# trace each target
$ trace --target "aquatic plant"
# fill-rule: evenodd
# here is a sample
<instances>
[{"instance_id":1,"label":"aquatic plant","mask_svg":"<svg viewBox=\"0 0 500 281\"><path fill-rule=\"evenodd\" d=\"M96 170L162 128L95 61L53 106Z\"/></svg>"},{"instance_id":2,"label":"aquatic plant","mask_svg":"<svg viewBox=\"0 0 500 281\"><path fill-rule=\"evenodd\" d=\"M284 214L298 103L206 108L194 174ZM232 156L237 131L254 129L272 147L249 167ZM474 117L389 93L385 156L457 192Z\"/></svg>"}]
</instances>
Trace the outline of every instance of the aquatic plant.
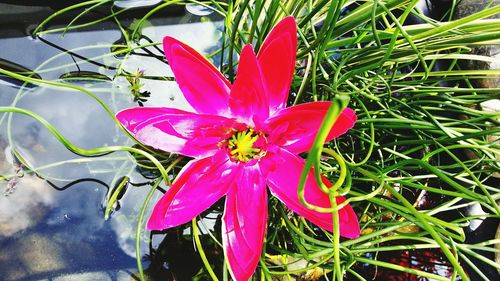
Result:
<instances>
[{"instance_id":1,"label":"aquatic plant","mask_svg":"<svg viewBox=\"0 0 500 281\"><path fill-rule=\"evenodd\" d=\"M331 102L311 102L286 108L286 103L295 66L296 38L295 20L291 17L286 17L269 33L256 57L252 45L248 44L242 49L236 79L233 85L208 61L190 47L171 37L165 37L163 43L166 57L185 96L196 112L188 112L172 108L140 107L123 110L116 117L139 142L160 150L195 158L183 168L170 188L156 205L147 225L149 230L160 230L177 226L189 222L226 194L226 200L222 226L222 239L225 253L234 280L248 280L255 270L261 255L267 220L267 194L265 186L269 186L271 192L293 211L329 231L333 231L333 220L328 188L333 185L323 176L322 183L315 182L312 170L305 185L303 198L299 199L297 189L304 161L295 155L309 150ZM350 205L345 204L338 211L336 223L342 237L359 238L359 226L357 217ZM354 125L357 118L353 110L344 108L327 136L327 142L343 134ZM338 205L344 203L345 199L332 193ZM304 200L313 206L327 210L322 213L303 203Z\"/></svg>"},{"instance_id":2,"label":"aquatic plant","mask_svg":"<svg viewBox=\"0 0 500 281\"><path fill-rule=\"evenodd\" d=\"M500 13L500 6L488 4L481 10L461 18L454 17L460 1L445 1L450 5L438 15L424 14L418 0L312 1L245 0L237 1L167 1L133 14L134 22L124 17L131 10L115 8L110 1L93 0L66 7L48 17L34 30L35 39L44 42L49 34L67 34L105 22L115 24L122 34L120 41L102 44L109 52L97 56L94 52L96 44L63 51L76 59L75 65L86 63L106 70L106 80L131 77L123 68L128 57L137 56L164 61L157 45L161 44L149 38L144 30L154 24L154 17L179 4L197 4L213 12L211 16L185 16L184 21L218 21L219 44L206 55L222 73L215 75L232 83L238 68L238 56L250 52L247 43L261 51L274 25L287 16L297 19L298 40L295 72L286 104L301 107L310 102L330 102L331 108L321 110L325 117L308 150L302 154L306 159L297 190L304 197L304 185L313 177L322 183L321 174L335 184L331 189L347 199L339 205L332 199L332 223L340 205L349 204L360 219L361 237L341 240L339 231L328 232L290 212L274 197L268 197L268 227L255 278L269 280L280 278L313 278L360 280L396 278L398 274L436 280L494 280L499 266L493 257L500 252L494 247L499 241L490 235L474 240L478 232L486 233L498 226L500 189L495 178L500 170L498 158L499 111L488 111L486 103L499 99L500 88L492 83L500 73L499 69L468 69L469 61L490 65L496 60L487 54L474 53L479 46L498 44L500 39L500 20L490 18ZM132 147L118 143L101 147L84 149L73 144L53 125L39 114L21 107L15 102L31 95L28 86L36 85L53 89L64 89L65 96L82 93L94 99L120 128L114 102L105 102L89 87L78 86L66 80L41 79L42 75L63 70L72 64L51 65L60 55L56 55L31 72L2 65L0 71L2 75L23 83L11 104L0 108L4 112L29 115L41 123L68 149L80 155L101 157L75 159L81 163L102 161L111 152L126 151L133 155L127 161L150 173L150 188L137 216L137 265L140 279L146 280L140 248L150 201L154 194L170 189L170 182L186 164L185 158L165 154L140 144ZM209 226L203 226L209 216L206 211L178 229L181 237L193 240L204 266L196 277L229 280L226 263L220 252L223 238ZM10 149L26 170L50 180L51 174L45 172L51 167L68 164L71 160L36 166L23 158L22 145L11 136L10 113L0 117ZM345 134L325 144L331 130L347 101L358 117L356 125ZM260 136L243 128L236 128L240 134L229 133L225 138L228 150L244 160L259 156L259 151L247 150L240 154L237 145ZM106 216L110 218L126 184L121 179L132 171L118 168L110 185L119 187L107 197ZM145 63L145 71L136 85L174 79L149 72ZM432 251L432 259L439 268L409 257L426 250ZM220 221L222 206L217 203L207 212L215 215L215 225ZM57 27L57 19L71 13L66 25ZM4 174L5 182L14 183L17 174ZM150 92L152 97L167 94L163 90ZM88 57L76 56L86 50L90 52ZM481 212L470 213L471 207L479 208ZM164 232L153 232L155 237L164 236ZM141 96L141 101L147 106L147 96ZM128 93L131 102L138 96ZM483 222L479 228L472 228L479 222ZM191 169L191 164L180 175Z\"/></svg>"}]
</instances>

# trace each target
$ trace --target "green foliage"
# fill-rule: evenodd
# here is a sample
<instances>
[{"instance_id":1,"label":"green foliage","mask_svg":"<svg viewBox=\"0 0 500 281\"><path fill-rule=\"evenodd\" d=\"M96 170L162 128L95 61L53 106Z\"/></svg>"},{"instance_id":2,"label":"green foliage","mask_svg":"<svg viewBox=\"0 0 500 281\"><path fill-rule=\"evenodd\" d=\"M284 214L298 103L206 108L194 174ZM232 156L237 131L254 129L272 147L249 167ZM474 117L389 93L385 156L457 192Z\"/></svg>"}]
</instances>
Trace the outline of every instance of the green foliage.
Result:
<instances>
[{"instance_id":1,"label":"green foliage","mask_svg":"<svg viewBox=\"0 0 500 281\"><path fill-rule=\"evenodd\" d=\"M477 81L498 78L500 70L464 69L464 61L493 62L490 57L471 53L474 47L500 43L500 20L489 18L500 12L500 6L493 6L461 19L440 22L426 16L415 8L418 1L404 0L337 1L315 0L243 0L239 1L165 1L134 21L130 28L123 28L118 16L124 11L113 8L100 19L77 24L79 16L62 29L42 29L52 20L64 12L76 10L84 14L111 1L89 1L64 9L44 21L35 31L35 35L64 32L93 25L108 19L114 19L126 42L109 55L126 54L160 44L136 45L144 23L154 14L184 2L197 3L212 9L224 18L224 31L220 50L215 51L222 55L221 68L233 80L236 67L235 56L245 43L253 43L257 50L273 26L284 16L293 15L297 20L299 28L299 48L290 104L324 100L336 101L325 119L312 149L308 155L306 168L325 173L336 183L332 188L322 187L333 198L340 194L346 196L359 215L362 228L362 237L351 240L341 240L336 230L333 234L321 231L303 219L293 216L276 201L270 201L269 227L258 276L266 280L283 276L293 278L317 268L332 280L341 280L346 276L352 279L368 280L356 271L361 267L386 268L437 280L470 280L464 269L464 263L484 280L489 280L471 260L500 269L500 265L474 251L478 250L499 253L493 246L500 241L491 239L474 244L467 244L464 229L473 219L498 218L500 193L492 177L500 171L499 162L499 112L487 112L480 107L483 102L500 98L500 88L478 88ZM137 229L137 238L141 235L143 217L151 195L162 180L169 181L168 175L181 159L174 160L167 169L147 148L107 147L86 150L74 146L51 125L35 113L15 107L0 107L0 111L27 115L42 123L57 139L73 152L87 156L95 156L122 150L132 152L148 159L161 173L142 208ZM451 277L444 277L424 270L401 266L377 258L380 253L414 249L441 249L454 271ZM356 110L359 120L348 135L324 146L323 141L341 109L347 105ZM1 74L30 83L55 87L70 87L93 97L114 117L114 113L100 100L87 90L59 82L41 80L0 69ZM210 276L218 279L197 235L197 224L193 221L192 228L196 245ZM142 73L128 75L131 92L140 102ZM471 217L462 211L477 202L488 214ZM318 211L333 212L335 230L339 228L337 203L332 199L332 208ZM423 197L439 197L440 201L431 206L422 206ZM456 211L458 218L446 220L441 215L450 210ZM408 25L408 16L420 19L421 24ZM316 210L303 199L303 186L297 189L305 205ZM305 260L305 265L297 269L294 264ZM110 200L106 212L108 216L114 201ZM218 240L216 233L203 238ZM140 257L136 257L143 278ZM218 277L227 280L227 271Z\"/></svg>"}]
</instances>

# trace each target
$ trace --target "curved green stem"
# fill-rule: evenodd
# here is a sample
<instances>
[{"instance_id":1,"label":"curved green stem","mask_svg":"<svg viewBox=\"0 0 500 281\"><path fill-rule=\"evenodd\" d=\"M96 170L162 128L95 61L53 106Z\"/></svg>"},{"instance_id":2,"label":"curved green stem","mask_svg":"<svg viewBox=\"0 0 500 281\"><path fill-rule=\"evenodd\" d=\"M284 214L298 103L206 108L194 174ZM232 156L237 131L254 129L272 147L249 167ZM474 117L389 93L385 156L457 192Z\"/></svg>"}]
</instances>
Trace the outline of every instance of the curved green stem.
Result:
<instances>
[{"instance_id":1,"label":"curved green stem","mask_svg":"<svg viewBox=\"0 0 500 281\"><path fill-rule=\"evenodd\" d=\"M145 214L149 203L154 193L159 185L163 181L159 178L153 185L147 195L142 205L138 218L136 228L135 240L136 256L136 261L141 281L147 281L144 274L140 255L141 251L140 243L141 241L142 227Z\"/></svg>"},{"instance_id":2,"label":"curved green stem","mask_svg":"<svg viewBox=\"0 0 500 281\"><path fill-rule=\"evenodd\" d=\"M201 243L199 236L198 226L197 225L196 218L192 218L191 224L193 231L193 236L197 250L198 250L200 257L212 280L218 281L219 280L213 270L206 256Z\"/></svg>"}]
</instances>

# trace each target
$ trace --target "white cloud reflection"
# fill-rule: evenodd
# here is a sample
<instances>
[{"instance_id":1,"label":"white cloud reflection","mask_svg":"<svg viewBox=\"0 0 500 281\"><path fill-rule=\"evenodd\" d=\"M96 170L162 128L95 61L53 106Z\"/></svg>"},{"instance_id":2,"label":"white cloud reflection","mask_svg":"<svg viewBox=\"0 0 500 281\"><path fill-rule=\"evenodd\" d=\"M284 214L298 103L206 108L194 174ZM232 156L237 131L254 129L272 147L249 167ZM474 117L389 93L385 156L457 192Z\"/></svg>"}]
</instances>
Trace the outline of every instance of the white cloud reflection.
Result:
<instances>
[{"instance_id":1,"label":"white cloud reflection","mask_svg":"<svg viewBox=\"0 0 500 281\"><path fill-rule=\"evenodd\" d=\"M0 195L0 224L0 236L10 236L40 222L44 217L49 208L55 201L55 195L56 191L46 184L46 182L35 176L30 175L26 175L21 178L13 178L17 182L14 187L16 190L8 195ZM5 188L4 184L9 184L4 182L1 186Z\"/></svg>"},{"instance_id":2,"label":"white cloud reflection","mask_svg":"<svg viewBox=\"0 0 500 281\"><path fill-rule=\"evenodd\" d=\"M116 0L118 1L114 1L114 5L121 8L133 8L146 7L154 5L162 1L160 0Z\"/></svg>"}]
</instances>

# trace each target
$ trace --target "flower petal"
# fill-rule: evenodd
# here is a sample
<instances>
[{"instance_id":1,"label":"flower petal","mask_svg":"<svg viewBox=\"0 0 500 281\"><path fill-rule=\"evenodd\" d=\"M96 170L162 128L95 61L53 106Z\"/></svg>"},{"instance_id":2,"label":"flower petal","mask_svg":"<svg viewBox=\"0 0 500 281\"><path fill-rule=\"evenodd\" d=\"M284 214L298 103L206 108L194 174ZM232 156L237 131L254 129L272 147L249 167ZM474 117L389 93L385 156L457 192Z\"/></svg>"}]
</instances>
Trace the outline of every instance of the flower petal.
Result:
<instances>
[{"instance_id":1,"label":"flower petal","mask_svg":"<svg viewBox=\"0 0 500 281\"><path fill-rule=\"evenodd\" d=\"M238 178L233 187L229 189L226 199L226 204L222 227L222 236L225 253L227 257L231 271L234 280L249 280L255 270L261 255L267 220L267 195L265 182L257 165L244 167L236 178Z\"/></svg>"},{"instance_id":2,"label":"flower petal","mask_svg":"<svg viewBox=\"0 0 500 281\"><path fill-rule=\"evenodd\" d=\"M156 107L137 107L133 108L125 109L116 114L116 117L125 128L130 132L136 132L138 126L142 126L150 120L161 116L165 116L173 114L183 114L186 112L181 110L172 108Z\"/></svg>"},{"instance_id":3,"label":"flower petal","mask_svg":"<svg viewBox=\"0 0 500 281\"><path fill-rule=\"evenodd\" d=\"M266 91L263 84L261 71L251 45L247 44L242 50L235 82L231 91L229 105L234 116L239 118L248 124L252 125L254 124L253 120L256 118L263 121L267 119L269 115L269 109Z\"/></svg>"},{"instance_id":4,"label":"flower petal","mask_svg":"<svg viewBox=\"0 0 500 281\"><path fill-rule=\"evenodd\" d=\"M207 209L225 194L228 188L232 183L237 166L232 163L227 157L223 158L217 157L211 157L202 159L190 161L181 171L172 186L162 198L156 204L146 227L151 230L160 230L184 224Z\"/></svg>"},{"instance_id":5,"label":"flower petal","mask_svg":"<svg viewBox=\"0 0 500 281\"><path fill-rule=\"evenodd\" d=\"M166 58L183 93L186 99L198 113L225 115L228 113L228 103L231 84L217 69L215 66L199 53L187 45L171 37L165 37L163 40L163 46Z\"/></svg>"},{"instance_id":6,"label":"flower petal","mask_svg":"<svg viewBox=\"0 0 500 281\"><path fill-rule=\"evenodd\" d=\"M295 21L292 16L288 16L277 24L266 38L257 56L259 64L260 64L264 82L267 89L270 109L272 113L286 106L286 104L295 67L297 43L297 30Z\"/></svg>"},{"instance_id":7,"label":"flower petal","mask_svg":"<svg viewBox=\"0 0 500 281\"><path fill-rule=\"evenodd\" d=\"M333 223L331 213L322 213L308 209L299 200L297 190L301 173L304 166L304 159L292 154L284 149L280 149L264 161L261 165L266 165L267 175L267 182L271 192L289 208L296 213L304 217L320 227L329 231L333 231ZM356 215L349 204L339 210L340 228L340 235L344 237L351 238L359 237L360 231L358 220ZM305 189L305 197L306 201L317 206L328 208L331 206L328 196L320 190L311 171L306 182ZM341 196L336 198L338 204L343 203L346 199ZM322 179L327 186L333 185L325 178Z\"/></svg>"},{"instance_id":8,"label":"flower petal","mask_svg":"<svg viewBox=\"0 0 500 281\"><path fill-rule=\"evenodd\" d=\"M226 138L228 138L232 128L238 128L238 124L234 120L219 116L198 114L181 110L168 108L142 107L137 107L124 110L118 113L117 118L132 135L140 142L151 147L172 153L176 153L196 158L202 158L214 154L218 149L218 144Z\"/></svg>"},{"instance_id":9,"label":"flower petal","mask_svg":"<svg viewBox=\"0 0 500 281\"><path fill-rule=\"evenodd\" d=\"M326 113L330 106L331 102L310 102L283 109L267 121L271 133L269 138L269 142L282 147L295 154L304 152L310 149ZM349 108L345 108L341 113L330 131L326 140L327 142L343 134L348 130L353 127L357 119L357 117L353 110Z\"/></svg>"}]
</instances>

